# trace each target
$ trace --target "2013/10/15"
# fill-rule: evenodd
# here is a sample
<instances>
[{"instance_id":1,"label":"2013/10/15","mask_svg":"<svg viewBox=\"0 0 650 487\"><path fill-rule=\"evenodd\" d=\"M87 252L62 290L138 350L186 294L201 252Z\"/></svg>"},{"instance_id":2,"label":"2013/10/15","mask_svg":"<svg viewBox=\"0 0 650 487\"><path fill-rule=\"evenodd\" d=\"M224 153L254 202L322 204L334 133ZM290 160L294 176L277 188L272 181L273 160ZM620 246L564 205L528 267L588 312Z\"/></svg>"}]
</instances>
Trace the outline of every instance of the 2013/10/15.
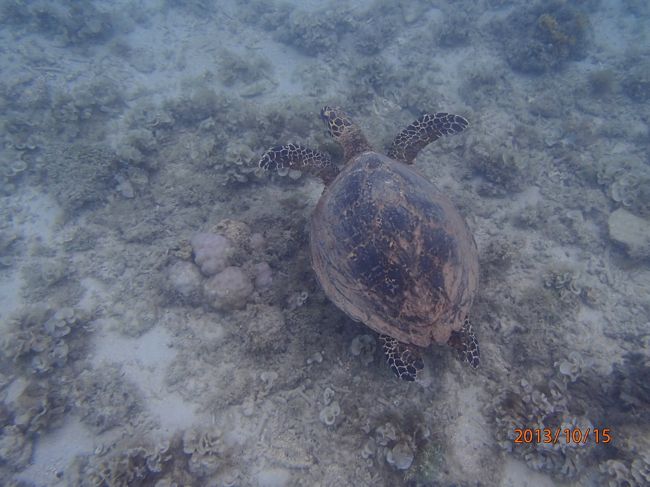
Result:
<instances>
[{"instance_id":1,"label":"2013/10/15","mask_svg":"<svg viewBox=\"0 0 650 487\"><path fill-rule=\"evenodd\" d=\"M563 429L559 427L555 429L547 428L514 428L515 437L514 444L547 443L557 444L559 441L563 441L567 444L585 445L589 439L590 435L593 435L593 439L596 444L607 444L611 442L612 438L610 428L586 428L584 431L579 428L565 428Z\"/></svg>"}]
</instances>

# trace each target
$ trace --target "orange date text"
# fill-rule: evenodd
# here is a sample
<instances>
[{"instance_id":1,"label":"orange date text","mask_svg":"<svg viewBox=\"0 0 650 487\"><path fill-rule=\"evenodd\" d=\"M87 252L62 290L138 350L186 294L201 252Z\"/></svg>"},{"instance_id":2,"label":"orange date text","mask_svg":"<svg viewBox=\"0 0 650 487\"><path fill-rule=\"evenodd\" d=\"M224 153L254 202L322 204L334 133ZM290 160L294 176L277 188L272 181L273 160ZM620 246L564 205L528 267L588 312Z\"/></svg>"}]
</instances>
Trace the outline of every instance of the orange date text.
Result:
<instances>
[{"instance_id":1,"label":"orange date text","mask_svg":"<svg viewBox=\"0 0 650 487\"><path fill-rule=\"evenodd\" d=\"M514 444L532 444L536 443L555 444L562 442L566 444L579 445L585 445L590 442L597 444L609 444L612 440L612 436L610 428L556 428L514 428Z\"/></svg>"}]
</instances>

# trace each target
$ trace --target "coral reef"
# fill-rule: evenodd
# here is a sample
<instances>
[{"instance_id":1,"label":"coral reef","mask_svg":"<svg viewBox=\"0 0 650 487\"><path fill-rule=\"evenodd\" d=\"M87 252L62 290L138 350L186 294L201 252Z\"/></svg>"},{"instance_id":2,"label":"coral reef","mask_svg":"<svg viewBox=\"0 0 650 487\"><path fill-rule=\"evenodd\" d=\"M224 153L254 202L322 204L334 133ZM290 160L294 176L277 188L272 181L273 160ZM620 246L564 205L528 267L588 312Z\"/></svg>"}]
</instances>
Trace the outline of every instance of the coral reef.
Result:
<instances>
[{"instance_id":1,"label":"coral reef","mask_svg":"<svg viewBox=\"0 0 650 487\"><path fill-rule=\"evenodd\" d=\"M385 1L297 5L280 0L236 0L220 6L204 0L106 3L45 0L5 0L0 6L5 41L0 96L2 112L0 263L4 304L15 307L11 282L25 283L16 299L48 305L3 318L0 385L0 484L21 487L31 482L87 486L400 485L417 486L516 483L522 475L520 462L502 462L503 450L557 481L631 486L650 484L647 330L647 243L630 244L629 236L650 221L650 176L647 158L648 64L640 24L648 6L637 0L522 3L512 0L444 2ZM473 312L486 358L484 369L458 375L445 347L426 350L431 388L397 382L386 368L378 366L377 337L328 302L310 266L308 218L323 186L297 171L270 176L275 183L261 185L255 161L269 145L298 140L341 161L342 152L316 117L320 102L346 107L377 148L424 110L475 111L468 136L438 141L418 167L438 182L467 216L481 251L481 292ZM512 445L513 427L578 429L610 426L615 439L611 445ZM116 330L151 361L115 354L116 365L97 364L89 340L105 355ZM144 394L129 379L131 367L149 363L163 383ZM60 218L40 192L47 191L66 213ZM70 451L83 452L74 465L62 465ZM635 262L612 250L612 242L623 246ZM93 320L79 309L97 309L103 319ZM485 417L494 418L495 431L487 431ZM546 76L512 76L512 70ZM78 444L68 436L84 429ZM154 422L147 411L164 413Z\"/></svg>"},{"instance_id":2,"label":"coral reef","mask_svg":"<svg viewBox=\"0 0 650 487\"><path fill-rule=\"evenodd\" d=\"M444 448L440 443L428 438L428 442L418 450L415 462L405 475L406 480L412 480L416 482L416 485L434 485L439 479L442 468L444 464Z\"/></svg>"},{"instance_id":3,"label":"coral reef","mask_svg":"<svg viewBox=\"0 0 650 487\"><path fill-rule=\"evenodd\" d=\"M571 306L576 306L580 298L585 291L584 286L580 284L580 273L569 269L555 269L547 272L543 277L544 285L547 289L554 291L562 302Z\"/></svg>"},{"instance_id":4,"label":"coral reef","mask_svg":"<svg viewBox=\"0 0 650 487\"><path fill-rule=\"evenodd\" d=\"M91 43L102 42L110 38L114 31L112 15L102 11L93 4L88 2L82 4L69 0L58 1L42 0L34 2L24 2L17 0L11 0L3 4L1 13L4 21L14 26L27 26L31 30L45 34L54 38L59 41L69 45L79 45Z\"/></svg>"},{"instance_id":5,"label":"coral reef","mask_svg":"<svg viewBox=\"0 0 650 487\"><path fill-rule=\"evenodd\" d=\"M560 430L564 435L565 429L572 433L574 429L594 431L590 420L579 411L572 411L568 404L567 388L565 382L552 379L543 387L536 387L522 379L519 384L501 394L495 405L495 420L499 437L498 444L505 450L521 458L533 469L548 473L558 478L565 479L576 479L589 463L589 459L594 450L592 442L578 443L564 441L552 442L526 442L515 444L516 430L528 428L543 430L548 427L552 431Z\"/></svg>"},{"instance_id":6,"label":"coral reef","mask_svg":"<svg viewBox=\"0 0 650 487\"><path fill-rule=\"evenodd\" d=\"M55 378L49 380L38 379L29 381L16 400L14 413L13 424L19 428L25 435L33 439L35 435L60 426L63 422L65 413L70 407L70 387L67 379Z\"/></svg>"},{"instance_id":7,"label":"coral reef","mask_svg":"<svg viewBox=\"0 0 650 487\"><path fill-rule=\"evenodd\" d=\"M639 419L646 423L650 422L650 382L647 380L650 375L650 357L639 353L627 353L622 363L615 363L611 377L611 383L609 391L610 395L619 399L626 418L632 417L635 418L634 422Z\"/></svg>"},{"instance_id":8,"label":"coral reef","mask_svg":"<svg viewBox=\"0 0 650 487\"><path fill-rule=\"evenodd\" d=\"M573 321L578 311L577 300L573 300L571 291L564 291L569 301L562 301L559 291L540 285L524 289L516 300L516 305L512 310L515 322L520 324L509 337L509 357L510 363L517 367L532 367L536 365L546 367L549 362L554 362L550 352L565 343L563 327L564 323ZM546 347L537 354L521 354L519 351L530 348L530 343L545 343Z\"/></svg>"},{"instance_id":9,"label":"coral reef","mask_svg":"<svg viewBox=\"0 0 650 487\"><path fill-rule=\"evenodd\" d=\"M474 170L484 178L485 182L479 190L484 196L491 196L504 197L523 189L528 177L527 165L515 150L505 147L493 148L486 143L476 142L468 144L466 159L471 161Z\"/></svg>"},{"instance_id":10,"label":"coral reef","mask_svg":"<svg viewBox=\"0 0 650 487\"><path fill-rule=\"evenodd\" d=\"M195 429L186 431L183 435L183 452L189 456L188 463L189 471L194 474L200 477L209 476L215 474L222 465L225 448L224 443L218 430L199 430Z\"/></svg>"},{"instance_id":11,"label":"coral reef","mask_svg":"<svg viewBox=\"0 0 650 487\"><path fill-rule=\"evenodd\" d=\"M253 270L255 275L254 282L256 289L261 290L266 289L270 287L273 281L273 273L271 268L267 262L259 262L253 266Z\"/></svg>"},{"instance_id":12,"label":"coral reef","mask_svg":"<svg viewBox=\"0 0 650 487\"><path fill-rule=\"evenodd\" d=\"M240 267L230 266L220 272L204 282L203 289L206 300L209 305L218 310L230 310L243 308L254 289L251 280Z\"/></svg>"},{"instance_id":13,"label":"coral reef","mask_svg":"<svg viewBox=\"0 0 650 487\"><path fill-rule=\"evenodd\" d=\"M353 16L349 10L349 6L342 4L336 9L329 7L314 11L309 11L301 9L292 9L290 14L283 18L285 24L275 31L278 40L291 46L309 55L315 55L338 49L341 36L352 29L354 25Z\"/></svg>"},{"instance_id":14,"label":"coral reef","mask_svg":"<svg viewBox=\"0 0 650 487\"><path fill-rule=\"evenodd\" d=\"M393 472L399 473L400 479L410 485L434 485L441 480L439 468L443 461L442 446L432 434L421 416L416 415L412 417L400 418L398 427L394 420L380 420L378 425L373 429L369 426L370 439L362 446L361 455L365 458L374 458L388 467L387 471L389 475Z\"/></svg>"},{"instance_id":15,"label":"coral reef","mask_svg":"<svg viewBox=\"0 0 650 487\"><path fill-rule=\"evenodd\" d=\"M265 239L260 233L252 234L247 224L236 220L224 219L214 226L213 231L196 234L189 242L181 242L173 252L174 258L170 259L167 266L164 270L160 284L163 291L184 302L195 304L204 303L215 309L224 311L244 308L254 291L263 292L268 289L273 279L273 273L267 261L255 262L265 257ZM197 267L187 261L192 257ZM256 326L254 321L251 326Z\"/></svg>"},{"instance_id":16,"label":"coral reef","mask_svg":"<svg viewBox=\"0 0 650 487\"><path fill-rule=\"evenodd\" d=\"M257 169L255 164L258 154L248 145L241 141L234 141L227 144L222 163L223 169L221 176L222 185L241 184L246 183L252 180Z\"/></svg>"},{"instance_id":17,"label":"coral reef","mask_svg":"<svg viewBox=\"0 0 650 487\"><path fill-rule=\"evenodd\" d=\"M124 88L110 77L96 76L89 81L85 80L77 84L70 90L58 90L53 92L50 113L56 123L51 122L45 127L49 132L54 131L53 135L59 140L66 140L73 144L79 139L87 139L83 145L89 146L93 140L102 141L106 138L103 128L106 121L124 108ZM46 159L58 155L45 152ZM49 166L50 162L58 163L58 161L47 161ZM87 157L93 157L89 153Z\"/></svg>"},{"instance_id":18,"label":"coral reef","mask_svg":"<svg viewBox=\"0 0 650 487\"><path fill-rule=\"evenodd\" d=\"M617 160L613 161L614 164L600 173L601 181L605 181L609 178L609 194L612 199L630 211L642 217L650 218L650 168L645 164L630 156L630 159L624 162ZM607 171L609 175L602 174Z\"/></svg>"},{"instance_id":19,"label":"coral reef","mask_svg":"<svg viewBox=\"0 0 650 487\"><path fill-rule=\"evenodd\" d=\"M72 278L73 272L69 259L66 257L56 258L51 255L34 256L34 258L22 270L24 282L22 289L22 294L32 301L41 301L47 298L52 299L55 295L55 290L65 292L65 288L73 286L75 284ZM49 251L45 249L40 249L36 252L43 251Z\"/></svg>"},{"instance_id":20,"label":"coral reef","mask_svg":"<svg viewBox=\"0 0 650 487\"><path fill-rule=\"evenodd\" d=\"M481 261L482 276L488 279L493 275L498 275L505 270L511 267L512 263L519 257L522 245L507 238L500 236L490 241L485 249L481 253L480 261Z\"/></svg>"},{"instance_id":21,"label":"coral reef","mask_svg":"<svg viewBox=\"0 0 650 487\"><path fill-rule=\"evenodd\" d=\"M650 62L647 61L640 64L634 63L625 77L622 81L622 92L635 102L640 103L647 103L650 98Z\"/></svg>"},{"instance_id":22,"label":"coral reef","mask_svg":"<svg viewBox=\"0 0 650 487\"><path fill-rule=\"evenodd\" d=\"M135 424L142 409L138 387L126 380L119 367L110 365L106 365L94 370L84 370L77 378L74 385L75 391L75 407L80 414L83 422L98 434L110 429L128 424Z\"/></svg>"},{"instance_id":23,"label":"coral reef","mask_svg":"<svg viewBox=\"0 0 650 487\"><path fill-rule=\"evenodd\" d=\"M199 233L192 237L191 242L194 255L194 261L200 269L202 274L209 277L214 275L224 270L228 263L234 252L233 246L229 239L221 235L209 233Z\"/></svg>"},{"instance_id":24,"label":"coral reef","mask_svg":"<svg viewBox=\"0 0 650 487\"><path fill-rule=\"evenodd\" d=\"M47 191L54 197L64 210L67 216L75 215L81 210L105 202L110 191L115 185L114 177L118 162L116 155L107 147L103 145L88 145L79 143L67 146L59 150L54 150L44 156L44 163L39 169L43 171L43 184ZM75 174L74 178L70 178L70 174Z\"/></svg>"},{"instance_id":25,"label":"coral reef","mask_svg":"<svg viewBox=\"0 0 650 487\"><path fill-rule=\"evenodd\" d=\"M199 302L202 296L202 277L196 266L189 262L183 261L178 261L168 267L166 272L167 276L167 280L172 291L186 299L191 303L195 303Z\"/></svg>"},{"instance_id":26,"label":"coral reef","mask_svg":"<svg viewBox=\"0 0 650 487\"><path fill-rule=\"evenodd\" d=\"M616 459L609 459L600 463L598 467L601 474L600 480L603 484L611 487L630 486L641 486L650 484L650 443L648 440L648 432L646 427L635 426L632 428L625 428L623 438L626 438L617 446L618 454Z\"/></svg>"},{"instance_id":27,"label":"coral reef","mask_svg":"<svg viewBox=\"0 0 650 487\"><path fill-rule=\"evenodd\" d=\"M322 408L319 414L319 418L321 422L327 426L333 426L336 424L337 420L341 414L341 409L338 401L334 401Z\"/></svg>"},{"instance_id":28,"label":"coral reef","mask_svg":"<svg viewBox=\"0 0 650 487\"><path fill-rule=\"evenodd\" d=\"M584 58L587 50L590 27L587 15L565 2L555 0L526 7L520 7L515 10L503 21L498 23L498 34L502 39L505 55L511 67L518 71L537 74L560 68L568 61Z\"/></svg>"},{"instance_id":29,"label":"coral reef","mask_svg":"<svg viewBox=\"0 0 650 487\"><path fill-rule=\"evenodd\" d=\"M620 207L619 209L611 213L608 220L608 225L609 235L611 239L624 247L628 255L633 258L642 259L650 257L650 221L639 217Z\"/></svg>"},{"instance_id":30,"label":"coral reef","mask_svg":"<svg viewBox=\"0 0 650 487\"><path fill-rule=\"evenodd\" d=\"M470 42L472 30L472 25L465 16L461 15L456 16L452 16L444 22L437 34L437 45L447 48L459 47L466 45Z\"/></svg>"},{"instance_id":31,"label":"coral reef","mask_svg":"<svg viewBox=\"0 0 650 487\"><path fill-rule=\"evenodd\" d=\"M598 467L601 474L601 482L612 487L624 486L647 485L650 481L650 445L648 441L650 433L648 426L650 422L650 388L648 380L650 373L650 357L641 353L627 353L620 362L614 364L612 373L603 383L604 401L608 422L616 436Z\"/></svg>"},{"instance_id":32,"label":"coral reef","mask_svg":"<svg viewBox=\"0 0 650 487\"><path fill-rule=\"evenodd\" d=\"M350 345L350 351L353 356L358 357L363 365L367 365L373 362L376 348L376 341L373 335L366 334L355 336Z\"/></svg>"},{"instance_id":33,"label":"coral reef","mask_svg":"<svg viewBox=\"0 0 650 487\"><path fill-rule=\"evenodd\" d=\"M18 426L8 425L10 426L4 426L0 432L0 461L4 464L8 465L13 469L18 470L24 468L29 462L32 455L33 444L25 436Z\"/></svg>"},{"instance_id":34,"label":"coral reef","mask_svg":"<svg viewBox=\"0 0 650 487\"><path fill-rule=\"evenodd\" d=\"M168 100L162 108L163 112L168 114L175 123L185 126L192 126L211 118L216 121L228 122L221 117L227 117L231 110L232 100L223 94L215 92L213 89L205 86L194 86L187 89L185 94L181 97Z\"/></svg>"},{"instance_id":35,"label":"coral reef","mask_svg":"<svg viewBox=\"0 0 650 487\"><path fill-rule=\"evenodd\" d=\"M596 96L602 96L610 94L614 91L617 83L615 72L610 69L598 69L600 70L593 71L589 73L587 79L589 88L591 93Z\"/></svg>"},{"instance_id":36,"label":"coral reef","mask_svg":"<svg viewBox=\"0 0 650 487\"><path fill-rule=\"evenodd\" d=\"M355 31L354 42L354 47L360 54L369 56L378 54L389 45L394 38L397 32L397 28L392 19L387 13L379 11L374 13L375 14L372 22L362 21Z\"/></svg>"},{"instance_id":37,"label":"coral reef","mask_svg":"<svg viewBox=\"0 0 650 487\"><path fill-rule=\"evenodd\" d=\"M7 468L14 471L23 469L30 462L35 438L53 428L60 426L68 409L70 389L68 382L63 379L44 380L36 379L31 379L27 382L22 384L23 388L14 400L2 403L1 412L2 429L0 431L0 479L2 479L3 470Z\"/></svg>"},{"instance_id":38,"label":"coral reef","mask_svg":"<svg viewBox=\"0 0 650 487\"><path fill-rule=\"evenodd\" d=\"M7 330L4 337L2 349L4 355L12 360L20 369L39 376L47 375L58 369L63 368L70 360L74 360L84 350L87 317L78 310L71 308L62 308L56 310L35 307L24 310L10 318Z\"/></svg>"},{"instance_id":39,"label":"coral reef","mask_svg":"<svg viewBox=\"0 0 650 487\"><path fill-rule=\"evenodd\" d=\"M20 153L10 155L0 158L0 182L2 182L2 192L8 194L12 193L15 189L16 185L29 167L28 163L23 159Z\"/></svg>"},{"instance_id":40,"label":"coral reef","mask_svg":"<svg viewBox=\"0 0 650 487\"><path fill-rule=\"evenodd\" d=\"M584 363L581 355L575 351L571 351L568 356L568 357L554 364L556 366L560 376L566 378L570 382L574 382L581 376L584 371Z\"/></svg>"},{"instance_id":41,"label":"coral reef","mask_svg":"<svg viewBox=\"0 0 650 487\"><path fill-rule=\"evenodd\" d=\"M229 468L231 453L226 447L219 430L211 426L201 430L189 430L183 433L177 433L171 439L160 442L155 446L148 444L140 444L112 452L105 457L90 456L77 458L75 465L66 472L66 480L71 485L78 485L82 487L93 487L103 485L117 486L148 485L162 486L187 485L235 485L225 483L226 479L233 477Z\"/></svg>"},{"instance_id":42,"label":"coral reef","mask_svg":"<svg viewBox=\"0 0 650 487\"><path fill-rule=\"evenodd\" d=\"M243 56L230 50L225 49L220 52L219 61L220 66L219 75L222 82L227 86L239 83L250 84L262 78L270 78L272 71L271 63L265 58L253 52L246 52Z\"/></svg>"},{"instance_id":43,"label":"coral reef","mask_svg":"<svg viewBox=\"0 0 650 487\"><path fill-rule=\"evenodd\" d=\"M386 460L390 465L399 470L405 470L409 469L414 459L414 454L412 448L405 442L399 442L386 454Z\"/></svg>"},{"instance_id":44,"label":"coral reef","mask_svg":"<svg viewBox=\"0 0 650 487\"><path fill-rule=\"evenodd\" d=\"M244 343L244 348L254 353L265 353L270 352L274 354L285 350L287 345L288 333L285 324L285 318L280 308L271 305L259 304L259 305L247 307L246 311L238 320L241 324L242 332L240 336Z\"/></svg>"}]
</instances>

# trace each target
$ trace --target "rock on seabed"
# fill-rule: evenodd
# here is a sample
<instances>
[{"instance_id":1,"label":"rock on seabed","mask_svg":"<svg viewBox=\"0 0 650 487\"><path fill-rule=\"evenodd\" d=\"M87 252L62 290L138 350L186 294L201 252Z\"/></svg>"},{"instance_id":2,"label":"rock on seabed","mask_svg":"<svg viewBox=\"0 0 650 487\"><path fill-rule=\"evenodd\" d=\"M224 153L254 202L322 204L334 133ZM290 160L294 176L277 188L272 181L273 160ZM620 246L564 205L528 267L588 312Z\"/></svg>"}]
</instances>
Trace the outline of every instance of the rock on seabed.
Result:
<instances>
[{"instance_id":1,"label":"rock on seabed","mask_svg":"<svg viewBox=\"0 0 650 487\"><path fill-rule=\"evenodd\" d=\"M637 216L622 208L620 208L611 213L608 220L609 235L611 239L623 245L630 257L637 258L645 258L650 257L650 221L644 219Z\"/></svg>"}]
</instances>

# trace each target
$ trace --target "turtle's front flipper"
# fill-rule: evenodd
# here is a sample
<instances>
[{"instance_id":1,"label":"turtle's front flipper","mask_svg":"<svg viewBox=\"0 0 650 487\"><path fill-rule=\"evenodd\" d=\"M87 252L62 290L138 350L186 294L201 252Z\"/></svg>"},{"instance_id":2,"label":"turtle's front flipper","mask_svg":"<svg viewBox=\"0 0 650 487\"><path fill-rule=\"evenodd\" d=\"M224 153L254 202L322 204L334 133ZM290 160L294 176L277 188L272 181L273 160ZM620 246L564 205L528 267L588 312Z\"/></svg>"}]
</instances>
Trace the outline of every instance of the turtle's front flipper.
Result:
<instances>
[{"instance_id":1,"label":"turtle's front flipper","mask_svg":"<svg viewBox=\"0 0 650 487\"><path fill-rule=\"evenodd\" d=\"M432 114L424 114L398 134L387 152L388 156L396 160L409 164L411 164L421 149L430 143L436 140L443 135L453 135L461 132L469 126L469 122L461 116L442 112Z\"/></svg>"},{"instance_id":2,"label":"turtle's front flipper","mask_svg":"<svg viewBox=\"0 0 650 487\"><path fill-rule=\"evenodd\" d=\"M478 368L480 361L480 353L478 341L475 335L469 318L466 318L460 331L453 331L448 341L449 345L458 351L460 360L468 363L474 368Z\"/></svg>"},{"instance_id":3,"label":"turtle's front flipper","mask_svg":"<svg viewBox=\"0 0 650 487\"><path fill-rule=\"evenodd\" d=\"M281 146L275 146L268 149L262 156L258 164L261 169L276 171L285 168L298 170L308 172L316 175L322 178L326 185L333 180L339 172L337 167L333 164L329 155L295 144L288 144Z\"/></svg>"},{"instance_id":4,"label":"turtle's front flipper","mask_svg":"<svg viewBox=\"0 0 650 487\"><path fill-rule=\"evenodd\" d=\"M423 369L423 362L418 352L414 347L401 343L395 339L387 335L383 334L379 336L382 343L382 348L388 364L393 372L401 379L407 381L415 381L419 371Z\"/></svg>"}]
</instances>

